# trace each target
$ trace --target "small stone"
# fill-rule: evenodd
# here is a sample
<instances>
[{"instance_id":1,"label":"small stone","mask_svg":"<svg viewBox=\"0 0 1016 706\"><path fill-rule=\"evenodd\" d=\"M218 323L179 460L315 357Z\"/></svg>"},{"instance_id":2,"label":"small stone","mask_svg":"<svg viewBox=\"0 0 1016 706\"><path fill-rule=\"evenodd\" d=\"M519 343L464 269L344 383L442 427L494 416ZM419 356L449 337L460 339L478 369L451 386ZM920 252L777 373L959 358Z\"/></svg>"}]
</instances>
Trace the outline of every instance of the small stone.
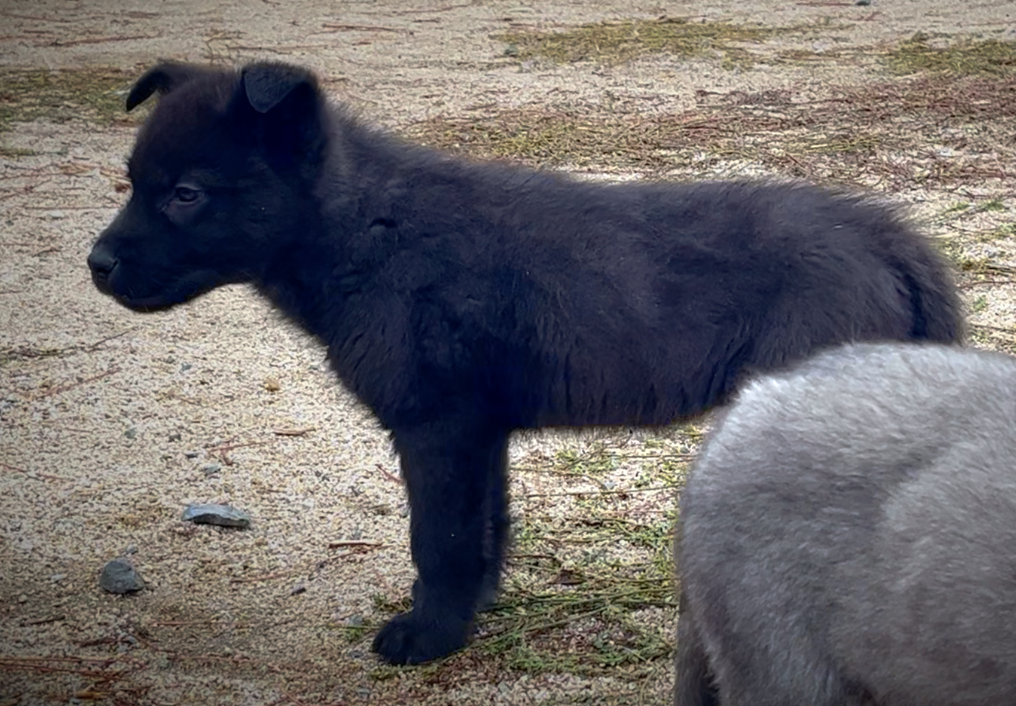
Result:
<instances>
[{"instance_id":1,"label":"small stone","mask_svg":"<svg viewBox=\"0 0 1016 706\"><path fill-rule=\"evenodd\" d=\"M60 219L65 218L65 213L60 210L47 210L42 213L43 216L53 219Z\"/></svg>"},{"instance_id":2,"label":"small stone","mask_svg":"<svg viewBox=\"0 0 1016 706\"><path fill-rule=\"evenodd\" d=\"M116 594L125 594L142 590L145 584L132 565L123 559L117 559L107 563L102 570L99 581L100 587L108 592Z\"/></svg>"},{"instance_id":3,"label":"small stone","mask_svg":"<svg viewBox=\"0 0 1016 706\"><path fill-rule=\"evenodd\" d=\"M49 577L51 582L57 582L61 581L66 577L66 573L57 573L53 574Z\"/></svg>"},{"instance_id":4,"label":"small stone","mask_svg":"<svg viewBox=\"0 0 1016 706\"><path fill-rule=\"evenodd\" d=\"M365 621L363 617L359 615L352 615L347 621L347 625L351 627L364 627Z\"/></svg>"},{"instance_id":5,"label":"small stone","mask_svg":"<svg viewBox=\"0 0 1016 706\"><path fill-rule=\"evenodd\" d=\"M182 363L180 366L180 370L181 372L185 372L189 370L193 367L192 364L188 363Z\"/></svg>"},{"instance_id":6,"label":"small stone","mask_svg":"<svg viewBox=\"0 0 1016 706\"><path fill-rule=\"evenodd\" d=\"M210 463L199 469L207 476L211 476L217 474L222 468L220 464L216 463Z\"/></svg>"},{"instance_id":7,"label":"small stone","mask_svg":"<svg viewBox=\"0 0 1016 706\"><path fill-rule=\"evenodd\" d=\"M131 427L124 432L124 436L129 439L135 439L138 433L137 429L135 427Z\"/></svg>"},{"instance_id":8,"label":"small stone","mask_svg":"<svg viewBox=\"0 0 1016 706\"><path fill-rule=\"evenodd\" d=\"M124 555L131 555L137 553L138 549L136 545L131 544L124 550Z\"/></svg>"},{"instance_id":9,"label":"small stone","mask_svg":"<svg viewBox=\"0 0 1016 706\"><path fill-rule=\"evenodd\" d=\"M181 519L198 524L211 524L225 527L246 528L250 526L251 518L247 513L227 505L213 504L194 504L186 506Z\"/></svg>"},{"instance_id":10,"label":"small stone","mask_svg":"<svg viewBox=\"0 0 1016 706\"><path fill-rule=\"evenodd\" d=\"M856 0L855 5L860 6L867 6L871 5L871 0Z\"/></svg>"},{"instance_id":11,"label":"small stone","mask_svg":"<svg viewBox=\"0 0 1016 706\"><path fill-rule=\"evenodd\" d=\"M184 454L186 458L191 459L197 458L200 454L196 451L189 451Z\"/></svg>"},{"instance_id":12,"label":"small stone","mask_svg":"<svg viewBox=\"0 0 1016 706\"><path fill-rule=\"evenodd\" d=\"M181 441L182 439L182 434L178 432L169 435L168 439L170 442L174 442Z\"/></svg>"},{"instance_id":13,"label":"small stone","mask_svg":"<svg viewBox=\"0 0 1016 706\"><path fill-rule=\"evenodd\" d=\"M290 593L291 597L292 596L298 595L303 593L307 590L305 585L301 583L294 586Z\"/></svg>"}]
</instances>

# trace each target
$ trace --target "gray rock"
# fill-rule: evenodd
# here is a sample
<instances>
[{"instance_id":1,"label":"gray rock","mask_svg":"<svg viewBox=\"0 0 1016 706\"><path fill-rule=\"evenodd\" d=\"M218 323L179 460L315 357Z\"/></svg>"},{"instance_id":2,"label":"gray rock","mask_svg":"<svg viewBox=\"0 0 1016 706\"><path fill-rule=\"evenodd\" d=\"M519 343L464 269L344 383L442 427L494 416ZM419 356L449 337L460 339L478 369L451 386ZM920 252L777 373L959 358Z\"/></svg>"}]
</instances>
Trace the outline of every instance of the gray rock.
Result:
<instances>
[{"instance_id":1,"label":"gray rock","mask_svg":"<svg viewBox=\"0 0 1016 706\"><path fill-rule=\"evenodd\" d=\"M221 470L222 466L217 463L210 463L199 469L204 473L206 477L216 474Z\"/></svg>"},{"instance_id":2,"label":"gray rock","mask_svg":"<svg viewBox=\"0 0 1016 706\"><path fill-rule=\"evenodd\" d=\"M104 566L99 581L100 587L108 592L116 594L126 594L142 590L145 586L144 582L130 563L122 559L117 559L109 562Z\"/></svg>"},{"instance_id":3,"label":"gray rock","mask_svg":"<svg viewBox=\"0 0 1016 706\"><path fill-rule=\"evenodd\" d=\"M194 504L186 506L181 519L198 524L209 524L227 527L246 528L250 526L251 518L247 513L227 505L213 504Z\"/></svg>"}]
</instances>

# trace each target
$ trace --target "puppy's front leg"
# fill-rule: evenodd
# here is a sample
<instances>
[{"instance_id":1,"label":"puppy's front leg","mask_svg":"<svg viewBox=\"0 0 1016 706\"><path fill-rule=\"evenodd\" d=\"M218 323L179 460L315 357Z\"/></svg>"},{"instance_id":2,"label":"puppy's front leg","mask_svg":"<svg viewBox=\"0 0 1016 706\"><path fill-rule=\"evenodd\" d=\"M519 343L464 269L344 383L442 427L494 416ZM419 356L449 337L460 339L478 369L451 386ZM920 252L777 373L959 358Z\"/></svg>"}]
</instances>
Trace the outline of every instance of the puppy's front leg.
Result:
<instances>
[{"instance_id":1,"label":"puppy's front leg","mask_svg":"<svg viewBox=\"0 0 1016 706\"><path fill-rule=\"evenodd\" d=\"M395 430L395 442L408 492L411 512L411 551L418 571L412 611L397 616L381 629L373 644L373 650L389 662L397 664L415 664L446 656L467 644L489 563L493 560L500 564L499 557L488 557L484 551L492 465L503 458L506 432L480 427L472 420L468 423L435 422L410 429Z\"/></svg>"},{"instance_id":2,"label":"puppy's front leg","mask_svg":"<svg viewBox=\"0 0 1016 706\"><path fill-rule=\"evenodd\" d=\"M486 530L484 553L486 564L478 610L486 610L492 607L496 602L504 560L510 526L507 467L508 463L508 434L504 433L492 447L488 462L487 504L485 508Z\"/></svg>"}]
</instances>

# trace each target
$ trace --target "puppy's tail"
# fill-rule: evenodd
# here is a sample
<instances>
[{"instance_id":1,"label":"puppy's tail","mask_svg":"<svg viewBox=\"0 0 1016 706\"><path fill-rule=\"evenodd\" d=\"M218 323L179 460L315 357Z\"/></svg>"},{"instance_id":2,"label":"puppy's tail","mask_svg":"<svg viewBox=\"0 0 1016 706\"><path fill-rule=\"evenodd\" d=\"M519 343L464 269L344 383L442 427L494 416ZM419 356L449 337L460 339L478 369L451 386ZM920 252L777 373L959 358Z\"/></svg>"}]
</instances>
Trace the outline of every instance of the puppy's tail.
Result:
<instances>
[{"instance_id":1,"label":"puppy's tail","mask_svg":"<svg viewBox=\"0 0 1016 706\"><path fill-rule=\"evenodd\" d=\"M719 706L718 693L711 674L703 643L694 624L691 613L686 611L687 601L683 591L680 598L681 614L678 621L676 667L676 677L674 699L674 706Z\"/></svg>"},{"instance_id":2,"label":"puppy's tail","mask_svg":"<svg viewBox=\"0 0 1016 706\"><path fill-rule=\"evenodd\" d=\"M923 258L901 263L900 269L910 295L913 319L911 336L915 339L950 344L963 342L965 335L963 309L949 267L941 256L930 250Z\"/></svg>"},{"instance_id":3,"label":"puppy's tail","mask_svg":"<svg viewBox=\"0 0 1016 706\"><path fill-rule=\"evenodd\" d=\"M880 262L893 273L902 295L910 300L910 340L950 344L961 344L965 338L964 311L954 280L954 269L944 255L938 251L933 242L915 227L905 208L866 196L847 196L858 199L865 221L858 224L871 238L870 243Z\"/></svg>"},{"instance_id":4,"label":"puppy's tail","mask_svg":"<svg viewBox=\"0 0 1016 706\"><path fill-rule=\"evenodd\" d=\"M952 267L927 238L904 223L893 213L894 226L883 231L883 253L889 266L896 271L910 298L912 320L910 337L914 340L951 344L961 344L965 337L963 309L954 280Z\"/></svg>"}]
</instances>

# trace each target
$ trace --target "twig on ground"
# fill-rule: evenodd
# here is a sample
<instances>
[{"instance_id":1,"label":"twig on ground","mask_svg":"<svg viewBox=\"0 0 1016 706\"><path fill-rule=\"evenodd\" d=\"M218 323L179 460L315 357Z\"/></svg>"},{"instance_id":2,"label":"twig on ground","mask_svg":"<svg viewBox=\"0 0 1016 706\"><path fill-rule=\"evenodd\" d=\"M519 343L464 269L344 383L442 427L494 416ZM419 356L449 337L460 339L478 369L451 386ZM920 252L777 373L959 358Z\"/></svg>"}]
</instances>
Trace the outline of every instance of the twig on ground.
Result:
<instances>
[{"instance_id":1,"label":"twig on ground","mask_svg":"<svg viewBox=\"0 0 1016 706\"><path fill-rule=\"evenodd\" d=\"M385 469L380 463L376 463L375 466L383 475L386 479L392 482L397 484L402 485L402 480L398 476L394 475Z\"/></svg>"},{"instance_id":2,"label":"twig on ground","mask_svg":"<svg viewBox=\"0 0 1016 706\"><path fill-rule=\"evenodd\" d=\"M365 549L381 548L385 545L381 542L377 542L362 540L338 540L329 543L327 546L331 549L346 547L357 547Z\"/></svg>"},{"instance_id":3,"label":"twig on ground","mask_svg":"<svg viewBox=\"0 0 1016 706\"><path fill-rule=\"evenodd\" d=\"M62 393L89 383L94 382L120 372L119 366L113 366L105 372L71 383L46 390L31 397L32 400L36 400Z\"/></svg>"},{"instance_id":4,"label":"twig on ground","mask_svg":"<svg viewBox=\"0 0 1016 706\"><path fill-rule=\"evenodd\" d=\"M299 429L290 429L286 428L274 429L273 433L278 436L291 437L300 437L317 430L316 426L307 428Z\"/></svg>"},{"instance_id":5,"label":"twig on ground","mask_svg":"<svg viewBox=\"0 0 1016 706\"><path fill-rule=\"evenodd\" d=\"M142 40L159 38L162 35L154 34L152 35L133 35L111 36L85 38L72 40L60 40L54 41L48 44L49 46L60 47L64 47L112 42Z\"/></svg>"}]
</instances>

